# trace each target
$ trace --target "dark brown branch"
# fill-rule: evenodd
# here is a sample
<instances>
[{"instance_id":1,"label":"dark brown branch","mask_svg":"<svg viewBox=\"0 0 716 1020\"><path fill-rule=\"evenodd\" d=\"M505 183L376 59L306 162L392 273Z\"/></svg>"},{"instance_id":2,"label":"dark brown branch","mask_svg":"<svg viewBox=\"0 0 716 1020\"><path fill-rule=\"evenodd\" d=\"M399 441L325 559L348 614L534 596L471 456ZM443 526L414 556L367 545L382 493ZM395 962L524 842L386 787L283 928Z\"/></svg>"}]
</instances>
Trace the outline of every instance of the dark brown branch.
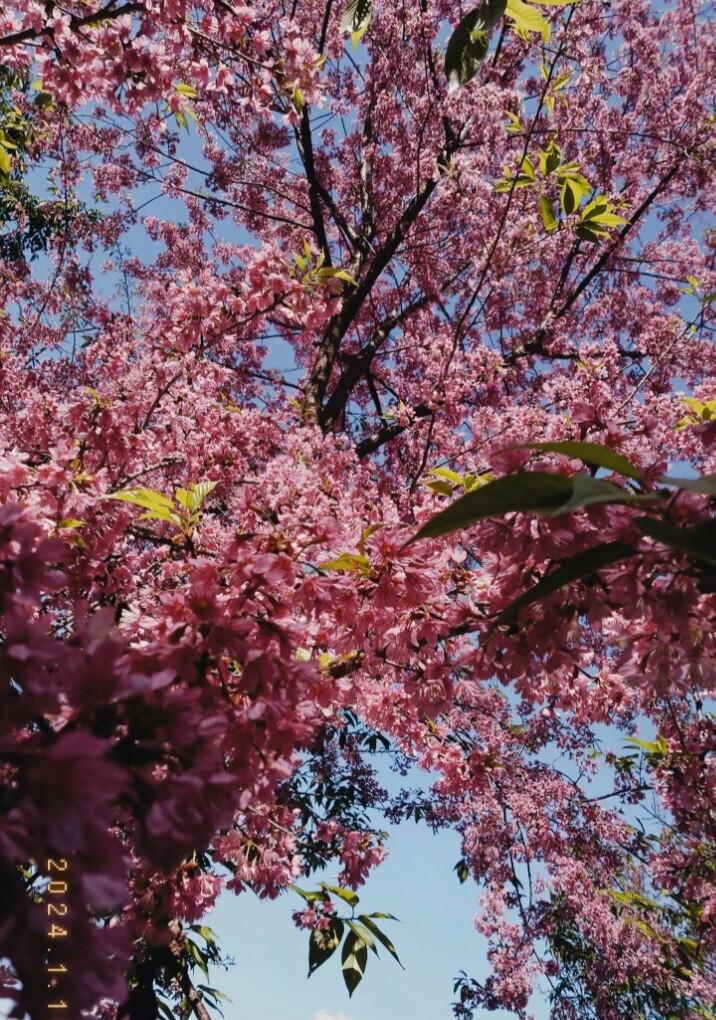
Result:
<instances>
[{"instance_id":1,"label":"dark brown branch","mask_svg":"<svg viewBox=\"0 0 716 1020\"><path fill-rule=\"evenodd\" d=\"M99 10L81 17L72 16L70 20L70 28L75 31L102 21L112 20L127 14L139 13L146 9L142 3L129 3L119 8L114 8L114 0L112 0L107 6ZM0 38L0 46L11 46L20 44L43 35L52 36L52 30L48 25L38 30L33 28L25 29Z\"/></svg>"},{"instance_id":2,"label":"dark brown branch","mask_svg":"<svg viewBox=\"0 0 716 1020\"><path fill-rule=\"evenodd\" d=\"M630 232L641 220L656 199L665 189L678 172L684 160L686 154L682 154L667 173L652 190L637 209L623 228L616 239L603 253L557 312L555 317L558 319L565 315L593 280L605 267L612 256Z\"/></svg>"},{"instance_id":3,"label":"dark brown branch","mask_svg":"<svg viewBox=\"0 0 716 1020\"><path fill-rule=\"evenodd\" d=\"M426 304L428 300L427 295L423 295L405 308L386 317L374 332L370 340L357 355L347 358L347 365L341 374L330 397L326 402L321 413L321 424L325 427L339 417L357 383L366 373L373 359L396 325L404 321L410 314Z\"/></svg>"},{"instance_id":4,"label":"dark brown branch","mask_svg":"<svg viewBox=\"0 0 716 1020\"><path fill-rule=\"evenodd\" d=\"M306 391L306 406L308 411L313 413L324 429L336 418L335 402L331 402L330 416L323 405L331 374L343 338L378 280L398 250L409 229L423 210L437 186L453 154L462 140L463 130L450 138L437 158L436 165L438 173L425 181L403 211L394 227L378 250L358 286L349 291L339 312L331 318L319 348Z\"/></svg>"},{"instance_id":5,"label":"dark brown branch","mask_svg":"<svg viewBox=\"0 0 716 1020\"><path fill-rule=\"evenodd\" d=\"M387 425L382 428L356 445L357 456L362 459L375 451L413 426L418 419L422 419L434 415L434 410L424 405L419 405L414 408L414 416L410 423L406 425L399 424Z\"/></svg>"},{"instance_id":6,"label":"dark brown branch","mask_svg":"<svg viewBox=\"0 0 716 1020\"><path fill-rule=\"evenodd\" d=\"M183 969L179 980L181 989L197 1019L198 1020L213 1020L203 1003L202 999L190 978L187 970Z\"/></svg>"},{"instance_id":7,"label":"dark brown branch","mask_svg":"<svg viewBox=\"0 0 716 1020\"><path fill-rule=\"evenodd\" d=\"M319 184L316 172L308 107L304 105L301 117L300 128L298 132L297 143L304 167L309 187L309 199L314 232L320 248L324 255L328 267L332 264L323 215Z\"/></svg>"}]
</instances>

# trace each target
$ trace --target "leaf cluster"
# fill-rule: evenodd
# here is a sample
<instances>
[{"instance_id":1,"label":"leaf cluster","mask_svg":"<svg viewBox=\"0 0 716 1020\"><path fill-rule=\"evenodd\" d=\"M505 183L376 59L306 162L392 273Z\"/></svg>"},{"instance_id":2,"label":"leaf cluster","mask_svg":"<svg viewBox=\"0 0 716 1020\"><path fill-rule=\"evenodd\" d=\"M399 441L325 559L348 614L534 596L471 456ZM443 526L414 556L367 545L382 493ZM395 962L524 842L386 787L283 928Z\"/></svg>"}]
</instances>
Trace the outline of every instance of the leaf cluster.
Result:
<instances>
[{"instance_id":1,"label":"leaf cluster","mask_svg":"<svg viewBox=\"0 0 716 1020\"><path fill-rule=\"evenodd\" d=\"M693 479L664 477L659 480L664 487L653 492L642 485L642 472L624 456L613 450L592 442L558 441L554 442L525 444L522 448L580 459L594 470L601 468L624 476L634 484L621 485L583 473L564 475L546 471L522 471L496 479L466 493L423 525L410 542L453 533L485 520L513 513L528 512L554 517L598 505L643 505L651 515L635 517L632 524L646 537L675 553L687 555L693 562L696 576L700 578L704 568L716 565L716 519L711 518L688 528L674 526L667 520L673 491L686 490L716 497L716 474ZM569 583L589 578L600 569L643 552L640 545L615 541L596 545L569 558L557 561L539 582L510 603L496 618L494 626L511 622L521 610Z\"/></svg>"},{"instance_id":2,"label":"leaf cluster","mask_svg":"<svg viewBox=\"0 0 716 1020\"><path fill-rule=\"evenodd\" d=\"M343 941L341 960L343 980L351 997L365 973L369 949L379 958L378 944L382 945L402 968L402 964L391 940L375 923L377 919L398 920L393 915L381 912L355 915L355 909L359 902L359 898L354 891L338 886L329 885L322 882L316 891L306 891L294 885L290 887L309 904L331 902L331 894L351 906L352 913L350 918L333 917L328 923L327 927L314 929L309 936L309 977L330 958Z\"/></svg>"}]
</instances>

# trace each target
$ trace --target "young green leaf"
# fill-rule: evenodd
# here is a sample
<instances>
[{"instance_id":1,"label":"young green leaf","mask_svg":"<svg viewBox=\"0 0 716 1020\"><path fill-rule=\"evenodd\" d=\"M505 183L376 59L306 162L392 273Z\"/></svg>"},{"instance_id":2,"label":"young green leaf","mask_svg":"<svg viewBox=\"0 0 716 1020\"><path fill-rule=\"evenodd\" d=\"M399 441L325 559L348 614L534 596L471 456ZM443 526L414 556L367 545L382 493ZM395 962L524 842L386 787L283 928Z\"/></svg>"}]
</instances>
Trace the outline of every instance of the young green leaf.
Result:
<instances>
[{"instance_id":1,"label":"young green leaf","mask_svg":"<svg viewBox=\"0 0 716 1020\"><path fill-rule=\"evenodd\" d=\"M489 32L504 14L507 6L507 0L484 0L481 5L468 13L459 23L452 34L448 43L445 60L445 71L448 82L448 88L451 92L470 81L476 74L488 51L489 39Z\"/></svg>"},{"instance_id":2,"label":"young green leaf","mask_svg":"<svg viewBox=\"0 0 716 1020\"><path fill-rule=\"evenodd\" d=\"M161 1012L163 1016L169 1020L176 1020L175 1014L173 1012L166 1003L163 1002L159 999L155 999L156 1005Z\"/></svg>"},{"instance_id":3,"label":"young green leaf","mask_svg":"<svg viewBox=\"0 0 716 1020\"><path fill-rule=\"evenodd\" d=\"M557 229L558 225L558 221L556 217L552 203L546 196L542 196L540 200L540 213L543 224L547 232L551 233Z\"/></svg>"},{"instance_id":4,"label":"young green leaf","mask_svg":"<svg viewBox=\"0 0 716 1020\"><path fill-rule=\"evenodd\" d=\"M349 0L341 19L340 30L344 36L350 36L354 50L368 28L372 14L372 0Z\"/></svg>"},{"instance_id":5,"label":"young green leaf","mask_svg":"<svg viewBox=\"0 0 716 1020\"><path fill-rule=\"evenodd\" d=\"M603 481L584 474L576 474L571 476L572 488L572 496L563 504L550 512L554 516L564 514L590 505L621 503L635 503L645 501L651 501L657 497L647 494L635 494L609 482Z\"/></svg>"},{"instance_id":6,"label":"young green leaf","mask_svg":"<svg viewBox=\"0 0 716 1020\"><path fill-rule=\"evenodd\" d=\"M300 888L294 884L289 884L288 888L290 889L302 897L306 902L327 902L329 899L328 893L323 889L315 891L307 891Z\"/></svg>"},{"instance_id":7,"label":"young green leaf","mask_svg":"<svg viewBox=\"0 0 716 1020\"><path fill-rule=\"evenodd\" d=\"M583 193L581 188L572 177L566 175L563 179L560 195L560 202L563 212L568 215L572 214L579 207Z\"/></svg>"},{"instance_id":8,"label":"young green leaf","mask_svg":"<svg viewBox=\"0 0 716 1020\"><path fill-rule=\"evenodd\" d=\"M149 511L140 515L136 520L163 520L181 527L181 519L178 514L162 508L161 510Z\"/></svg>"},{"instance_id":9,"label":"young green leaf","mask_svg":"<svg viewBox=\"0 0 716 1020\"><path fill-rule=\"evenodd\" d=\"M214 999L223 1001L232 1002L229 996L228 996L217 989L202 984L197 986L197 988L206 995L210 996Z\"/></svg>"},{"instance_id":10,"label":"young green leaf","mask_svg":"<svg viewBox=\"0 0 716 1020\"><path fill-rule=\"evenodd\" d=\"M621 216L613 212L614 206L601 196L588 204L582 211L582 222L586 225L588 220L590 225L598 225L602 227L609 228L626 224L628 221Z\"/></svg>"},{"instance_id":11,"label":"young green leaf","mask_svg":"<svg viewBox=\"0 0 716 1020\"><path fill-rule=\"evenodd\" d=\"M506 16L511 19L517 30L523 33L535 32L540 34L544 43L549 42L550 32L550 25L534 7L520 0L507 0L506 9Z\"/></svg>"},{"instance_id":12,"label":"young green leaf","mask_svg":"<svg viewBox=\"0 0 716 1020\"><path fill-rule=\"evenodd\" d=\"M352 890L337 886L330 885L326 883L321 882L319 887L337 896L347 902L351 907L355 907L359 901L359 897Z\"/></svg>"},{"instance_id":13,"label":"young green leaf","mask_svg":"<svg viewBox=\"0 0 716 1020\"><path fill-rule=\"evenodd\" d=\"M201 508L206 498L214 489L218 483L214 481L212 482L203 482L191 484L188 489L178 488L175 492L176 501L189 511L193 512Z\"/></svg>"},{"instance_id":14,"label":"young green leaf","mask_svg":"<svg viewBox=\"0 0 716 1020\"><path fill-rule=\"evenodd\" d=\"M597 243L605 237L608 237L608 230L600 227L596 224L592 225L580 222L579 224L575 225L573 229L575 234L580 240L591 243Z\"/></svg>"},{"instance_id":15,"label":"young green leaf","mask_svg":"<svg viewBox=\"0 0 716 1020\"><path fill-rule=\"evenodd\" d=\"M462 486L463 482L463 478L461 474L444 467L438 467L430 470L430 474L435 475L448 480L456 485Z\"/></svg>"},{"instance_id":16,"label":"young green leaf","mask_svg":"<svg viewBox=\"0 0 716 1020\"><path fill-rule=\"evenodd\" d=\"M190 926L190 930L197 933L206 941L208 945L217 943L218 937L216 933L209 926L196 924Z\"/></svg>"},{"instance_id":17,"label":"young green leaf","mask_svg":"<svg viewBox=\"0 0 716 1020\"><path fill-rule=\"evenodd\" d=\"M185 944L186 952L192 963L200 968L207 980L209 980L209 973L207 964L208 958L193 941L186 939Z\"/></svg>"},{"instance_id":18,"label":"young green leaf","mask_svg":"<svg viewBox=\"0 0 716 1020\"><path fill-rule=\"evenodd\" d=\"M157 491L140 487L123 490L109 494L103 498L127 502L154 512L174 509L174 502L168 497Z\"/></svg>"},{"instance_id":19,"label":"young green leaf","mask_svg":"<svg viewBox=\"0 0 716 1020\"><path fill-rule=\"evenodd\" d=\"M655 742L651 742L636 738L630 738L625 740L625 744L630 747L635 747L645 750L650 754L662 756L668 753L669 747L667 742L663 735L659 734ZM636 897L643 904L644 898L640 896L637 897L632 893L629 898L632 903ZM654 901L646 901L651 905L658 906Z\"/></svg>"},{"instance_id":20,"label":"young green leaf","mask_svg":"<svg viewBox=\"0 0 716 1020\"><path fill-rule=\"evenodd\" d=\"M438 479L437 479L423 481L422 484L438 495L448 496L453 494L455 487L448 482Z\"/></svg>"},{"instance_id":21,"label":"young green leaf","mask_svg":"<svg viewBox=\"0 0 716 1020\"><path fill-rule=\"evenodd\" d=\"M318 565L318 569L325 570L359 571L364 573L370 569L370 562L367 556L350 553L344 553L336 558Z\"/></svg>"}]
</instances>

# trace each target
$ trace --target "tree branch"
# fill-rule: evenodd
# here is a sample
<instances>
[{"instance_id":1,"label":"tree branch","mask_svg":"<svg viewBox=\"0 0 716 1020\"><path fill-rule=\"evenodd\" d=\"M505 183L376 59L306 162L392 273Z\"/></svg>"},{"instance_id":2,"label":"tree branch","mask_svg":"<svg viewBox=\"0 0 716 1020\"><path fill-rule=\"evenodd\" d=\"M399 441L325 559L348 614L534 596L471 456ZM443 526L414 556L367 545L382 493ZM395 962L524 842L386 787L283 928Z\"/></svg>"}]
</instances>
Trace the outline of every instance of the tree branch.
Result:
<instances>
[{"instance_id":1,"label":"tree branch","mask_svg":"<svg viewBox=\"0 0 716 1020\"><path fill-rule=\"evenodd\" d=\"M396 424L386 425L356 445L357 456L362 459L375 451L413 426L417 420L429 417L434 414L434 410L422 404L414 407L414 416L408 425Z\"/></svg>"},{"instance_id":2,"label":"tree branch","mask_svg":"<svg viewBox=\"0 0 716 1020\"><path fill-rule=\"evenodd\" d=\"M126 14L138 13L145 10L144 4L137 2L129 3L119 8L115 8L114 4L115 0L111 0L107 6L99 10L81 17L72 16L70 20L70 28L74 31L101 21L113 20ZM11 46L23 43L39 36L52 34L52 30L48 25L41 29L28 28L0 38L0 46Z\"/></svg>"},{"instance_id":3,"label":"tree branch","mask_svg":"<svg viewBox=\"0 0 716 1020\"><path fill-rule=\"evenodd\" d=\"M375 284L394 256L410 228L422 211L435 190L467 128L467 123L458 133L452 134L438 156L436 163L437 174L425 181L407 205L355 288L349 292L340 311L331 318L319 348L306 389L306 406L308 411L313 413L323 429L327 428L335 418L335 403L331 402L331 414L323 405L331 374L343 338Z\"/></svg>"},{"instance_id":4,"label":"tree branch","mask_svg":"<svg viewBox=\"0 0 716 1020\"><path fill-rule=\"evenodd\" d=\"M569 310L596 276L603 270L613 255L633 228L638 224L655 200L664 190L680 169L686 154L684 153L676 161L668 172L651 191L634 213L614 241L602 254L594 265L583 278L572 293L556 313L555 318L559 319Z\"/></svg>"},{"instance_id":5,"label":"tree branch","mask_svg":"<svg viewBox=\"0 0 716 1020\"><path fill-rule=\"evenodd\" d=\"M327 266L332 265L321 204L320 187L316 172L308 106L304 106L301 115L300 128L297 132L297 145L304 167L309 187L309 199L314 232L321 250L324 254Z\"/></svg>"},{"instance_id":6,"label":"tree branch","mask_svg":"<svg viewBox=\"0 0 716 1020\"><path fill-rule=\"evenodd\" d=\"M357 383L366 373L373 359L396 325L404 321L406 317L427 303L428 297L423 294L409 305L385 318L374 332L370 340L357 355L351 356L346 367L342 372L329 398L323 407L320 420L324 428L339 417Z\"/></svg>"},{"instance_id":7,"label":"tree branch","mask_svg":"<svg viewBox=\"0 0 716 1020\"><path fill-rule=\"evenodd\" d=\"M202 999L192 981L188 973L188 969L183 969L179 981L181 989L197 1019L198 1020L213 1020L203 1003Z\"/></svg>"}]
</instances>

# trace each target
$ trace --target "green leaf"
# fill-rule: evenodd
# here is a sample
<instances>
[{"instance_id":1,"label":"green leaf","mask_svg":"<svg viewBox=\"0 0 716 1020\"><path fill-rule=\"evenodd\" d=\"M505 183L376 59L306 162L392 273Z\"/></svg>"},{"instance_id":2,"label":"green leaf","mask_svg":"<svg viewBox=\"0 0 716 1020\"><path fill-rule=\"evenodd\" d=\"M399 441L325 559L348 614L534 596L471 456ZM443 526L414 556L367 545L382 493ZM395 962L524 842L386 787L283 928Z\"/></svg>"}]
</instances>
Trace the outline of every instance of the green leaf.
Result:
<instances>
[{"instance_id":1,"label":"green leaf","mask_svg":"<svg viewBox=\"0 0 716 1020\"><path fill-rule=\"evenodd\" d=\"M625 740L625 744L630 747L636 747L644 750L653 755L663 756L668 753L669 747L663 735L659 734L655 743L635 738L630 738ZM630 894L631 901L637 900L643 903L644 898L633 893ZM645 901L649 904L658 907L658 905L652 901Z\"/></svg>"},{"instance_id":2,"label":"green leaf","mask_svg":"<svg viewBox=\"0 0 716 1020\"><path fill-rule=\"evenodd\" d=\"M644 517L634 519L634 524L646 535L658 542L678 551L686 554L702 562L716 566L716 520L707 521L687 529L676 528L656 518Z\"/></svg>"},{"instance_id":3,"label":"green leaf","mask_svg":"<svg viewBox=\"0 0 716 1020\"><path fill-rule=\"evenodd\" d=\"M445 60L445 71L448 82L448 88L451 92L470 81L476 74L487 53L489 44L489 32L504 14L507 6L507 0L485 0L481 5L468 13L459 23L449 39Z\"/></svg>"},{"instance_id":4,"label":"green leaf","mask_svg":"<svg viewBox=\"0 0 716 1020\"><path fill-rule=\"evenodd\" d=\"M0 173L4 176L9 176L11 172L11 159L8 150L0 143Z\"/></svg>"},{"instance_id":5,"label":"green leaf","mask_svg":"<svg viewBox=\"0 0 716 1020\"><path fill-rule=\"evenodd\" d=\"M185 944L187 955L200 969L205 976L209 981L209 973L207 963L207 957L193 941L186 939Z\"/></svg>"},{"instance_id":6,"label":"green leaf","mask_svg":"<svg viewBox=\"0 0 716 1020\"><path fill-rule=\"evenodd\" d=\"M187 84L182 83L175 86L175 92L193 99L198 98L198 93L195 88Z\"/></svg>"},{"instance_id":7,"label":"green leaf","mask_svg":"<svg viewBox=\"0 0 716 1020\"><path fill-rule=\"evenodd\" d=\"M524 471L500 478L466 494L429 520L406 545L424 538L435 537L453 532L494 516L500 516L513 512L537 512L554 516L571 512L582 507L605 503L627 503L650 502L660 497L649 494L635 494L611 483L580 474L565 476L539 471Z\"/></svg>"},{"instance_id":8,"label":"green leaf","mask_svg":"<svg viewBox=\"0 0 716 1020\"><path fill-rule=\"evenodd\" d=\"M315 271L318 278L322 279L335 278L351 284L356 288L358 284L354 277L346 271L338 268L326 267Z\"/></svg>"},{"instance_id":9,"label":"green leaf","mask_svg":"<svg viewBox=\"0 0 716 1020\"><path fill-rule=\"evenodd\" d=\"M471 491L474 489L482 486L493 480L495 476L490 472L486 472L482 474L467 472L463 479L463 486L466 491Z\"/></svg>"},{"instance_id":10,"label":"green leaf","mask_svg":"<svg viewBox=\"0 0 716 1020\"><path fill-rule=\"evenodd\" d=\"M650 502L659 497L649 494L635 494L609 482L593 478L589 475L576 474L571 477L573 488L572 497L552 512L553 516L571 512L582 507L601 504Z\"/></svg>"},{"instance_id":11,"label":"green leaf","mask_svg":"<svg viewBox=\"0 0 716 1020\"><path fill-rule=\"evenodd\" d=\"M366 556L350 553L343 553L339 557L318 565L318 569L325 570L358 571L364 572L370 570L370 561Z\"/></svg>"},{"instance_id":12,"label":"green leaf","mask_svg":"<svg viewBox=\"0 0 716 1020\"><path fill-rule=\"evenodd\" d=\"M217 943L218 938L217 934L209 927L204 925L191 925L190 930L200 935L209 945Z\"/></svg>"},{"instance_id":13,"label":"green leaf","mask_svg":"<svg viewBox=\"0 0 716 1020\"><path fill-rule=\"evenodd\" d=\"M535 171L531 161L526 155L520 165L518 172L518 182L520 177L524 177L528 183L534 183L535 179Z\"/></svg>"},{"instance_id":14,"label":"green leaf","mask_svg":"<svg viewBox=\"0 0 716 1020\"><path fill-rule=\"evenodd\" d=\"M146 488L139 487L122 490L109 494L103 498L127 502L147 509L156 512L163 510L170 510L174 508L173 500L159 492Z\"/></svg>"},{"instance_id":15,"label":"green leaf","mask_svg":"<svg viewBox=\"0 0 716 1020\"><path fill-rule=\"evenodd\" d=\"M494 622L493 628L513 621L521 610L569 583L590 576L601 568L633 555L637 552L636 548L621 542L614 542L599 545L562 561L533 587L511 602L499 615Z\"/></svg>"},{"instance_id":16,"label":"green leaf","mask_svg":"<svg viewBox=\"0 0 716 1020\"><path fill-rule=\"evenodd\" d=\"M455 487L448 482L437 479L423 481L422 484L433 492L439 495L449 496L453 494Z\"/></svg>"},{"instance_id":17,"label":"green leaf","mask_svg":"<svg viewBox=\"0 0 716 1020\"><path fill-rule=\"evenodd\" d=\"M545 195L540 200L540 213L545 230L549 233L551 233L558 228L558 221L556 217L552 203Z\"/></svg>"},{"instance_id":18,"label":"green leaf","mask_svg":"<svg viewBox=\"0 0 716 1020\"><path fill-rule=\"evenodd\" d=\"M508 117L508 123L506 126L507 133L520 134L524 132L524 128L521 123L518 116L507 109L504 114Z\"/></svg>"},{"instance_id":19,"label":"green leaf","mask_svg":"<svg viewBox=\"0 0 716 1020\"><path fill-rule=\"evenodd\" d=\"M389 938L381 931L371 918L377 917L396 920L391 915L387 914L374 913L370 915L359 915L359 920L388 951L400 966L404 969L393 944Z\"/></svg>"},{"instance_id":20,"label":"green leaf","mask_svg":"<svg viewBox=\"0 0 716 1020\"><path fill-rule=\"evenodd\" d=\"M551 142L547 149L539 153L540 170L545 175L549 175L559 168L562 155L560 147L556 143Z\"/></svg>"},{"instance_id":21,"label":"green leaf","mask_svg":"<svg viewBox=\"0 0 716 1020\"><path fill-rule=\"evenodd\" d=\"M218 483L214 481L212 482L202 482L190 485L188 489L178 488L175 492L176 501L181 504L184 508L191 512L195 511L201 508L206 498L215 488Z\"/></svg>"},{"instance_id":22,"label":"green leaf","mask_svg":"<svg viewBox=\"0 0 716 1020\"><path fill-rule=\"evenodd\" d=\"M163 1002L159 999L156 999L156 1004L159 1009L163 1015L168 1020L177 1020L174 1014L167 1004Z\"/></svg>"},{"instance_id":23,"label":"green leaf","mask_svg":"<svg viewBox=\"0 0 716 1020\"><path fill-rule=\"evenodd\" d=\"M325 883L321 882L319 887L339 897L349 904L351 907L355 907L359 901L359 897L352 890L337 886L329 885Z\"/></svg>"},{"instance_id":24,"label":"green leaf","mask_svg":"<svg viewBox=\"0 0 716 1020\"><path fill-rule=\"evenodd\" d=\"M576 211L580 204L583 193L581 188L571 176L564 176L560 196L560 204L565 214L569 215Z\"/></svg>"},{"instance_id":25,"label":"green leaf","mask_svg":"<svg viewBox=\"0 0 716 1020\"><path fill-rule=\"evenodd\" d=\"M465 883L469 876L469 868L464 858L455 865L453 869L457 874L457 876L461 884Z\"/></svg>"},{"instance_id":26,"label":"green leaf","mask_svg":"<svg viewBox=\"0 0 716 1020\"><path fill-rule=\"evenodd\" d=\"M431 518L417 533L408 544L424 538L441 536L494 516L499 516L512 512L550 512L572 496L573 490L571 478L546 472L520 472L500 478L462 496L443 511Z\"/></svg>"},{"instance_id":27,"label":"green leaf","mask_svg":"<svg viewBox=\"0 0 716 1020\"><path fill-rule=\"evenodd\" d=\"M151 511L141 514L136 520L146 520L150 519L163 520L181 527L181 519L178 514L164 509Z\"/></svg>"},{"instance_id":28,"label":"green leaf","mask_svg":"<svg viewBox=\"0 0 716 1020\"><path fill-rule=\"evenodd\" d=\"M580 240L591 243L597 243L605 237L609 236L607 229L594 225L579 223L573 229L575 234Z\"/></svg>"},{"instance_id":29,"label":"green leaf","mask_svg":"<svg viewBox=\"0 0 716 1020\"><path fill-rule=\"evenodd\" d=\"M357 548L359 555L365 555L365 544L368 538L380 530L384 529L387 525L383 522L378 522L367 526L364 530L362 530L360 538L357 544Z\"/></svg>"},{"instance_id":30,"label":"green leaf","mask_svg":"<svg viewBox=\"0 0 716 1020\"><path fill-rule=\"evenodd\" d=\"M233 1001L230 997L223 993L218 989L201 984L196 987L205 994L207 994L217 1000L231 1002Z\"/></svg>"},{"instance_id":31,"label":"green leaf","mask_svg":"<svg viewBox=\"0 0 716 1020\"><path fill-rule=\"evenodd\" d=\"M343 35L350 36L354 50L368 28L372 14L372 0L350 0L341 18L340 30Z\"/></svg>"},{"instance_id":32,"label":"green leaf","mask_svg":"<svg viewBox=\"0 0 716 1020\"><path fill-rule=\"evenodd\" d=\"M444 467L439 467L431 469L430 474L446 479L456 485L462 486L463 482L463 478L461 474Z\"/></svg>"},{"instance_id":33,"label":"green leaf","mask_svg":"<svg viewBox=\"0 0 716 1020\"><path fill-rule=\"evenodd\" d=\"M344 927L343 922L336 918L331 923L327 931L317 930L312 931L309 940L309 966L308 977L325 962L335 951L343 937Z\"/></svg>"},{"instance_id":34,"label":"green leaf","mask_svg":"<svg viewBox=\"0 0 716 1020\"><path fill-rule=\"evenodd\" d=\"M360 940L369 948L370 948L377 957L379 956L374 937L364 924L351 920L346 921L348 927L356 936Z\"/></svg>"},{"instance_id":35,"label":"green leaf","mask_svg":"<svg viewBox=\"0 0 716 1020\"><path fill-rule=\"evenodd\" d=\"M695 492L712 496L716 496L716 474L710 474L693 479L672 478L667 476L662 476L659 480L661 483L681 489Z\"/></svg>"},{"instance_id":36,"label":"green leaf","mask_svg":"<svg viewBox=\"0 0 716 1020\"><path fill-rule=\"evenodd\" d=\"M300 895L306 902L327 902L329 898L328 894L324 890L314 891L306 891L293 884L289 884L288 888Z\"/></svg>"},{"instance_id":37,"label":"green leaf","mask_svg":"<svg viewBox=\"0 0 716 1020\"><path fill-rule=\"evenodd\" d=\"M601 227L610 228L623 225L628 222L625 218L608 210L608 208L603 211L592 211L588 213L589 205L583 210L582 221L587 225L597 224Z\"/></svg>"},{"instance_id":38,"label":"green leaf","mask_svg":"<svg viewBox=\"0 0 716 1020\"><path fill-rule=\"evenodd\" d=\"M352 931L346 938L342 952L342 969L344 982L351 997L355 989L363 978L367 963L367 945Z\"/></svg>"},{"instance_id":39,"label":"green leaf","mask_svg":"<svg viewBox=\"0 0 716 1020\"><path fill-rule=\"evenodd\" d=\"M572 458L582 460L586 465L604 468L635 480L640 480L643 473L623 455L609 448L593 442L583 441L563 440L565 441L544 442L523 444L512 448L521 449L529 449L557 453Z\"/></svg>"},{"instance_id":40,"label":"green leaf","mask_svg":"<svg viewBox=\"0 0 716 1020\"><path fill-rule=\"evenodd\" d=\"M512 20L519 31L526 33L535 32L540 34L544 42L548 42L550 35L550 28L549 24L536 9L520 0L507 0L506 9L506 15Z\"/></svg>"}]
</instances>

